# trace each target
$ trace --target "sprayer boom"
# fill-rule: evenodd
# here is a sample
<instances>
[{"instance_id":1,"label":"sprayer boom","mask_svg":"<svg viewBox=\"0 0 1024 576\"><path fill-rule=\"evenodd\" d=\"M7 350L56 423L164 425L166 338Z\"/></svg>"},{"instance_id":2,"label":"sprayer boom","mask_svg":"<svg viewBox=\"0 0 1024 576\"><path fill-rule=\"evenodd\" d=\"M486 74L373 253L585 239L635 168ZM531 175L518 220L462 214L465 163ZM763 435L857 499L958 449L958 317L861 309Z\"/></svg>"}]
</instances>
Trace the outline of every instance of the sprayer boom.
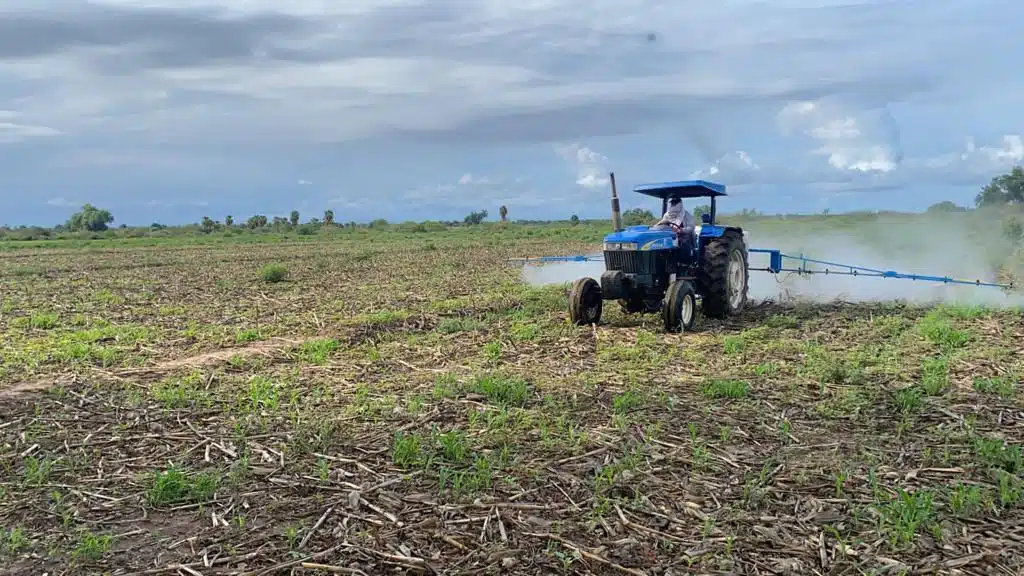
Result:
<instances>
[{"instance_id":1,"label":"sprayer boom","mask_svg":"<svg viewBox=\"0 0 1024 576\"><path fill-rule=\"evenodd\" d=\"M782 272L789 272L801 275L811 275L815 274L834 275L861 276L917 280L942 283L994 287L1009 289L1014 287L1013 283L1000 283L961 279L944 276L904 273L891 270L882 270L809 258L803 255L795 256L783 253L776 249L769 249L751 248L748 252L769 254L769 266L762 268L751 268L751 270L766 271L775 274ZM783 260L794 260L800 262L798 267L784 267ZM808 264L815 264L826 267L822 270L808 268Z\"/></svg>"},{"instance_id":2,"label":"sprayer boom","mask_svg":"<svg viewBox=\"0 0 1024 576\"><path fill-rule=\"evenodd\" d=\"M750 267L749 271L761 271L776 274L786 272L801 275L824 275L857 276L904 279L951 284L992 287L1012 290L1015 286L1013 282L1003 283L953 278L954 277L899 272L891 270L883 270L810 258L803 255L792 255L784 253L777 249L749 248L748 253L768 254L769 258L768 267ZM577 262L599 262L605 259L602 254L588 254L590 255L552 256L525 258L510 258L509 263L519 265ZM797 266L785 266L785 261L797 261ZM824 266L823 269L812 268L808 265Z\"/></svg>"}]
</instances>

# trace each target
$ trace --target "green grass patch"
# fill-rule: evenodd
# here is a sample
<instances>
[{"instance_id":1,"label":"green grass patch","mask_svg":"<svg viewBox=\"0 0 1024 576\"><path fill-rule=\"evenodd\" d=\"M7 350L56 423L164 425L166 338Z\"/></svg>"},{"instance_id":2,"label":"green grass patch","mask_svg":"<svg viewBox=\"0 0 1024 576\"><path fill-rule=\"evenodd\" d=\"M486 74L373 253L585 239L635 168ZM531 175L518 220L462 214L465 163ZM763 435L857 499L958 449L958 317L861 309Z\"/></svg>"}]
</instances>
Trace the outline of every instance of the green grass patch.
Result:
<instances>
[{"instance_id":1,"label":"green grass patch","mask_svg":"<svg viewBox=\"0 0 1024 576\"><path fill-rule=\"evenodd\" d=\"M195 370L183 377L169 377L157 383L152 389L153 397L167 409L179 409L200 406L209 406L211 402L211 396L204 386L202 371Z\"/></svg>"},{"instance_id":2,"label":"green grass patch","mask_svg":"<svg viewBox=\"0 0 1024 576\"><path fill-rule=\"evenodd\" d=\"M913 492L909 492L899 488L895 498L889 502L878 506L878 529L892 547L896 549L902 549L912 544L920 531L931 527L936 517L934 492L923 488Z\"/></svg>"},{"instance_id":3,"label":"green grass patch","mask_svg":"<svg viewBox=\"0 0 1024 576\"><path fill-rule=\"evenodd\" d=\"M904 414L910 414L918 412L923 405L922 393L918 387L904 387L893 392L893 403L896 410Z\"/></svg>"},{"instance_id":4,"label":"green grass patch","mask_svg":"<svg viewBox=\"0 0 1024 576\"><path fill-rule=\"evenodd\" d=\"M935 396L944 392L949 387L949 362L947 358L943 357L925 359L922 363L922 367L921 386L924 393L930 396Z\"/></svg>"},{"instance_id":5,"label":"green grass patch","mask_svg":"<svg viewBox=\"0 0 1024 576\"><path fill-rule=\"evenodd\" d=\"M494 372L477 376L470 384L469 390L484 397L490 403L501 407L520 406L525 406L529 399L532 389L531 385L522 377Z\"/></svg>"},{"instance_id":6,"label":"green grass patch","mask_svg":"<svg viewBox=\"0 0 1024 576\"><path fill-rule=\"evenodd\" d=\"M79 537L77 542L71 553L72 558L77 561L96 562L100 560L109 550L113 540L111 535L97 535L90 532L83 532Z\"/></svg>"},{"instance_id":7,"label":"green grass patch","mask_svg":"<svg viewBox=\"0 0 1024 576\"><path fill-rule=\"evenodd\" d=\"M243 329L236 332L235 338L235 342L241 344L253 342L261 340L262 336L259 330L255 329Z\"/></svg>"},{"instance_id":8,"label":"green grass patch","mask_svg":"<svg viewBox=\"0 0 1024 576\"><path fill-rule=\"evenodd\" d=\"M337 340L332 338L322 338L307 341L298 347L297 354L300 361L316 365L325 365L330 355L341 347L341 343Z\"/></svg>"},{"instance_id":9,"label":"green grass patch","mask_svg":"<svg viewBox=\"0 0 1024 576\"><path fill-rule=\"evenodd\" d=\"M443 334L452 334L457 333L482 331L486 329L486 324L474 318L464 317L456 318L444 318L437 326L436 331Z\"/></svg>"},{"instance_id":10,"label":"green grass patch","mask_svg":"<svg viewBox=\"0 0 1024 576\"><path fill-rule=\"evenodd\" d=\"M278 283L283 282L289 278L289 270L285 265L273 263L264 266L260 271L260 277L264 283Z\"/></svg>"},{"instance_id":11,"label":"green grass patch","mask_svg":"<svg viewBox=\"0 0 1024 576\"><path fill-rule=\"evenodd\" d=\"M986 394L994 394L1003 399L1011 399L1015 397L1017 393L1017 383L1014 378L1004 377L978 377L973 380L973 388L979 392Z\"/></svg>"},{"instance_id":12,"label":"green grass patch","mask_svg":"<svg viewBox=\"0 0 1024 576\"><path fill-rule=\"evenodd\" d=\"M971 340L971 336L967 331L955 328L945 309L940 308L930 312L918 321L917 327L921 335L929 342L945 350L952 350L962 348Z\"/></svg>"},{"instance_id":13,"label":"green grass patch","mask_svg":"<svg viewBox=\"0 0 1024 576\"><path fill-rule=\"evenodd\" d=\"M146 495L146 502L155 507L163 507L191 503L202 503L210 500L220 485L221 478L219 474L211 472L188 473L182 468L173 465L165 470L152 475Z\"/></svg>"},{"instance_id":14,"label":"green grass patch","mask_svg":"<svg viewBox=\"0 0 1024 576\"><path fill-rule=\"evenodd\" d=\"M29 547L30 541L24 529L20 527L6 529L0 530L0 555L6 555L13 556L17 555Z\"/></svg>"},{"instance_id":15,"label":"green grass patch","mask_svg":"<svg viewBox=\"0 0 1024 576\"><path fill-rule=\"evenodd\" d=\"M736 399L743 398L749 395L750 387L748 383L740 380L724 379L713 379L704 382L701 386L701 391L707 398L721 398Z\"/></svg>"}]
</instances>

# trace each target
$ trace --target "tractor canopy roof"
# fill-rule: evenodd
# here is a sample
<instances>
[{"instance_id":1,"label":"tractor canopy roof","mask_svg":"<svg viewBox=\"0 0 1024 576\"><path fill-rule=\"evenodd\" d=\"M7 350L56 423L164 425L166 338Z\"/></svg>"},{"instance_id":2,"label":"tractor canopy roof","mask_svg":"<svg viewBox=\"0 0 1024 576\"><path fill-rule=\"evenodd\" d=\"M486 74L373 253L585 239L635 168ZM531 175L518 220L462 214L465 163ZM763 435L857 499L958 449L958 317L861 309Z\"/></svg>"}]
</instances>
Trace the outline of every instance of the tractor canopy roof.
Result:
<instances>
[{"instance_id":1,"label":"tractor canopy roof","mask_svg":"<svg viewBox=\"0 0 1024 576\"><path fill-rule=\"evenodd\" d=\"M726 196L725 185L699 180L683 181L645 184L634 186L634 192L662 199L675 198L689 198Z\"/></svg>"}]
</instances>

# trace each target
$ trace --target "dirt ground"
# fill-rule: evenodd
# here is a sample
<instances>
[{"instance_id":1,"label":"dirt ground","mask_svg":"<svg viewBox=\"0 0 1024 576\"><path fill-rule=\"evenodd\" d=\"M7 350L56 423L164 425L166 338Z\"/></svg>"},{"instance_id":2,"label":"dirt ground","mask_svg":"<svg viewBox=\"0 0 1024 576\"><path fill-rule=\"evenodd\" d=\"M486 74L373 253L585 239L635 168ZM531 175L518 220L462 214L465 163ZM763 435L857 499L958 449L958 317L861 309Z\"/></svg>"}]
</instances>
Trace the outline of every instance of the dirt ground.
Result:
<instances>
[{"instance_id":1,"label":"dirt ground","mask_svg":"<svg viewBox=\"0 0 1024 576\"><path fill-rule=\"evenodd\" d=\"M701 319L695 333L663 334L656 316L627 316L611 308L597 329L568 325L565 288L524 286L504 258L524 253L570 253L578 245L523 243L419 248L350 242L31 252L0 253L0 561L9 574L708 574L1024 574L1024 489L1021 312L948 305L755 303L742 317L725 322ZM276 261L289 271L280 283L262 278L260 268Z\"/></svg>"}]
</instances>

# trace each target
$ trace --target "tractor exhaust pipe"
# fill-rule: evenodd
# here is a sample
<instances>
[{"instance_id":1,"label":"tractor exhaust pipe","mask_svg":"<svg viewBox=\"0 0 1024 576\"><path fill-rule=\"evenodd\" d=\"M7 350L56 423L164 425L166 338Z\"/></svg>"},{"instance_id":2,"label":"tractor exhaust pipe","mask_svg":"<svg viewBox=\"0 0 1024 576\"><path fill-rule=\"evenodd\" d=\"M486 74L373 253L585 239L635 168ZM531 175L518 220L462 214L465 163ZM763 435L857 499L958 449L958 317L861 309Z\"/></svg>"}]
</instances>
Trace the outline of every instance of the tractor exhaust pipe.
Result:
<instances>
[{"instance_id":1,"label":"tractor exhaust pipe","mask_svg":"<svg viewBox=\"0 0 1024 576\"><path fill-rule=\"evenodd\" d=\"M612 220L614 232L618 232L622 230L619 200L617 193L615 178L614 172L610 172L610 179L612 194L611 202L612 212Z\"/></svg>"}]
</instances>

